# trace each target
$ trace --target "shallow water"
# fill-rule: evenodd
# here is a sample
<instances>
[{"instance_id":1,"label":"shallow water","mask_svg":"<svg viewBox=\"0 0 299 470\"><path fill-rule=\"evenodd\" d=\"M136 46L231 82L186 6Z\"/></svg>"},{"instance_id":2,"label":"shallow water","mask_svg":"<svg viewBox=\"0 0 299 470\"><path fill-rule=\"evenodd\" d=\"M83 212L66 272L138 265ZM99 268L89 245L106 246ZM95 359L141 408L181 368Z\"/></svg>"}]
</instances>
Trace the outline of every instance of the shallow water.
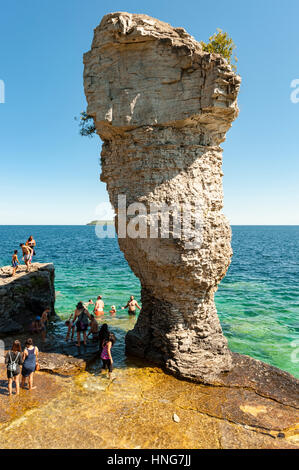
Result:
<instances>
[{"instance_id":1,"label":"shallow water","mask_svg":"<svg viewBox=\"0 0 299 470\"><path fill-rule=\"evenodd\" d=\"M299 376L295 352L299 329L299 288L298 283L299 249L299 226L282 227L258 226L232 226L233 236L232 243L234 254L231 266L216 295L216 303L223 330L233 351L248 354ZM12 251L32 233L38 242L36 262L54 262L56 270L55 288L57 293L56 307L57 313L64 319L72 312L77 301L82 300L95 299L101 293L105 302L105 319L117 333L118 341L115 347L114 356L117 367L127 367L123 346L125 333L134 323L120 307L125 304L130 294L134 294L140 300L140 283L132 272L119 249L116 239L100 239L96 237L94 226L0 226L0 240L1 246L0 265L10 264ZM117 315L114 319L107 314L113 303L117 308Z\"/></svg>"}]
</instances>

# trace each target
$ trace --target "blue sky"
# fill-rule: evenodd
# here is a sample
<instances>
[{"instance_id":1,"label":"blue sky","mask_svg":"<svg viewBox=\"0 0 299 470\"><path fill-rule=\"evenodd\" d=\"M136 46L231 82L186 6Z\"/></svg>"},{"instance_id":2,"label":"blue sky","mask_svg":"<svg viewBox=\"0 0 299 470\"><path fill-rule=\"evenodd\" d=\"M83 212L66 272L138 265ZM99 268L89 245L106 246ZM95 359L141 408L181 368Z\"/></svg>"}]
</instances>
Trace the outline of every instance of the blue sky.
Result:
<instances>
[{"instance_id":1,"label":"blue sky","mask_svg":"<svg viewBox=\"0 0 299 470\"><path fill-rule=\"evenodd\" d=\"M239 99L240 115L230 131L224 144L224 212L233 224L299 224L298 178L299 174L299 105L291 102L291 81L299 77L299 51L298 32L299 2L295 0L208 1L196 0L104 1L94 0L16 0L1 5L0 24L0 78L5 84L5 103L0 103L0 224L83 224L94 218L96 208L101 202L108 201L105 184L99 181L100 168L99 157L101 145L98 137L91 139L80 137L74 117L86 107L82 75L83 71L82 54L90 48L93 32L104 14L114 11L127 11L133 13L145 13L176 26L182 26L198 40L208 40L218 27L228 32L237 44L238 70L242 77L242 85Z\"/></svg>"}]
</instances>

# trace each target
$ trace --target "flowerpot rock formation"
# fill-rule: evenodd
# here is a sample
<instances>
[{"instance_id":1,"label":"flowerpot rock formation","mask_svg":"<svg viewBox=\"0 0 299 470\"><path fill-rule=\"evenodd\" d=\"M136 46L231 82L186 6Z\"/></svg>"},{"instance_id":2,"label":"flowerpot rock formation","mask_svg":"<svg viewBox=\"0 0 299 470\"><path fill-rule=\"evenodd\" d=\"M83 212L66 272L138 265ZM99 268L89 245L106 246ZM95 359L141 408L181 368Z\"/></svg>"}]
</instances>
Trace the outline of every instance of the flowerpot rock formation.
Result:
<instances>
[{"instance_id":1,"label":"flowerpot rock formation","mask_svg":"<svg viewBox=\"0 0 299 470\"><path fill-rule=\"evenodd\" d=\"M223 202L222 181L222 150L220 146L238 113L237 98L241 80L223 57L203 51L201 45L182 28L177 28L145 15L122 13L113 13L105 16L95 30L91 50L84 55L84 86L88 104L87 113L93 117L97 133L103 141L101 157L102 167L101 181L106 182L110 200L116 211L116 226L119 232L119 245L133 271L141 282L142 309L134 329L127 334L126 347L128 353L153 361L178 376L210 382L221 373L232 369L232 357L222 332L214 301L214 295L231 262L231 231L229 223L222 213ZM163 204L171 207L168 236L163 236L163 212L153 213L152 207L163 208ZM124 234L124 209L119 207L119 195L125 195L126 229ZM150 236L154 220L158 223L158 236ZM134 203L142 203L146 210L135 213ZM140 234L132 237L132 226Z\"/></svg>"}]
</instances>

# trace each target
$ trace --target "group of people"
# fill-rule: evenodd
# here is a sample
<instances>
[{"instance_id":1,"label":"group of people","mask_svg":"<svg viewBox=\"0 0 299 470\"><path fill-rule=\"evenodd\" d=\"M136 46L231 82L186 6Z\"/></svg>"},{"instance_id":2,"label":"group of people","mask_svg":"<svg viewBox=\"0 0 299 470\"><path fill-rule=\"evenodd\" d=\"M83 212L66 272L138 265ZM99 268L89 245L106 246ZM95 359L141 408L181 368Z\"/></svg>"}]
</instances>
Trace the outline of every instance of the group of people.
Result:
<instances>
[{"instance_id":1,"label":"group of people","mask_svg":"<svg viewBox=\"0 0 299 470\"><path fill-rule=\"evenodd\" d=\"M113 366L112 368L113 361L111 351L116 339L114 334L108 330L108 326L105 322L100 329L96 317L103 316L104 314L104 301L102 300L102 296L98 296L95 305L91 298L86 304L81 301L76 305L76 309L64 324L68 327L65 341L74 340L75 331L76 331L77 339L76 346L80 348L81 344L81 336L82 334L84 347L87 345L87 338L92 334L92 340L99 343L100 356L103 363L102 369L108 369L108 377L112 372ZM137 301L135 300L132 294L126 305L120 308L124 309L128 308L129 315L136 315L136 308L141 309ZM111 308L109 313L112 315L116 315L116 309L114 305ZM88 310L89 305L94 305L94 314L91 314Z\"/></svg>"},{"instance_id":2,"label":"group of people","mask_svg":"<svg viewBox=\"0 0 299 470\"><path fill-rule=\"evenodd\" d=\"M33 256L35 256L36 252L35 253L36 242L33 237L32 234L27 240L25 243L21 243L20 246L22 250L23 259L26 266L26 272L30 272L30 264L31 266ZM12 256L12 275L13 277L16 273L16 272L20 265L20 263L18 259L18 250L14 250L14 252Z\"/></svg>"},{"instance_id":3,"label":"group of people","mask_svg":"<svg viewBox=\"0 0 299 470\"><path fill-rule=\"evenodd\" d=\"M71 335L71 340L74 341L75 329L77 333L77 341L76 346L80 347L81 343L81 334L82 332L84 345L86 346L87 336L88 338L91 334L94 341L96 341L98 333L98 323L95 317L100 317L104 315L104 302L101 295L98 295L95 305L91 298L87 303L80 302L78 303L74 312L73 312L65 323L68 328L65 340L68 341ZM120 308L124 309L128 308L129 315L136 315L136 308L141 309L138 303L132 294L126 305ZM116 309L115 305L112 305L109 312L111 316L116 316ZM89 305L94 305L93 315L88 310ZM87 334L88 328L90 327L89 331Z\"/></svg>"},{"instance_id":4,"label":"group of people","mask_svg":"<svg viewBox=\"0 0 299 470\"><path fill-rule=\"evenodd\" d=\"M104 302L100 294L95 302L90 299L87 303L80 302L76 305L76 309L65 323L68 328L65 340L74 340L75 330L77 338L76 346L80 347L82 334L84 347L86 347L87 339L91 334L93 342L98 342L99 346L99 352L103 365L103 369L108 371L108 377L112 373L113 367L113 362L111 350L116 340L115 335L109 331L107 323L104 323L100 329L96 317L104 317ZM33 389L33 377L35 370L39 370L38 359L38 348L34 346L31 337L26 341L24 350L22 351L20 340L15 340L11 350L7 352L5 359L7 367L8 387L9 395L12 395L12 385L14 380L16 385L16 394L19 394L20 382L20 374L22 375L21 386L25 387L27 377L29 390ZM48 306L41 315L36 316L31 325L30 330L32 334L41 334L43 343L46 338L48 319L51 310ZM26 272L29 272L33 257L35 254L36 242L31 234L26 242L20 244L24 261L26 266ZM132 294L126 305L121 307L121 309L128 309L128 315L136 315L136 308L142 309ZM12 276L15 275L20 265L18 258L18 250L14 250L12 257ZM116 316L116 306L112 305L109 312L111 316ZM88 311L89 305L94 305L93 314Z\"/></svg>"},{"instance_id":5,"label":"group of people","mask_svg":"<svg viewBox=\"0 0 299 470\"><path fill-rule=\"evenodd\" d=\"M111 350L116 340L114 333L110 332L106 323L103 324L100 329L98 323L93 314L90 314L87 308L93 302L90 299L87 303L79 302L76 306L75 311L65 323L68 328L65 340L68 341L71 333L71 340L74 339L75 328L77 332L77 341L76 346L80 347L81 343L81 333L83 336L83 341L84 347L86 347L87 337L92 334L93 341L99 343L99 353L102 360L102 369L106 370L107 368L109 379L113 369L113 362ZM87 334L88 327L91 328Z\"/></svg>"},{"instance_id":6,"label":"group of people","mask_svg":"<svg viewBox=\"0 0 299 470\"><path fill-rule=\"evenodd\" d=\"M7 368L8 388L8 392L11 397L14 380L16 387L16 395L19 395L20 385L20 374L21 376L21 387L25 388L28 380L28 389L31 390L36 388L33 384L33 380L34 372L39 369L38 357L39 351L37 347L33 343L33 339L28 338L25 343L25 347L23 351L19 340L15 340L10 351L8 351L5 357L5 363Z\"/></svg>"}]
</instances>

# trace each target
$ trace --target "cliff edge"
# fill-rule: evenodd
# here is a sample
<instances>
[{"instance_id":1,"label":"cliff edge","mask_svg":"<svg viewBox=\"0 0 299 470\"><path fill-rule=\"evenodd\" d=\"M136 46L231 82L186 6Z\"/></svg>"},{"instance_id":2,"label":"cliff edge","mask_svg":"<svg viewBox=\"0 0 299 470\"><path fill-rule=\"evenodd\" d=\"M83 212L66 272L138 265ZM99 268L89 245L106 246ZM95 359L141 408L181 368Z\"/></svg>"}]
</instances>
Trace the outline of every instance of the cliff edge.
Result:
<instances>
[{"instance_id":1,"label":"cliff edge","mask_svg":"<svg viewBox=\"0 0 299 470\"><path fill-rule=\"evenodd\" d=\"M54 265L50 263L48 264L34 263L31 268L31 272L27 273L25 267L21 266L14 277L11 276L12 268L7 266L0 268L0 335L6 335L12 333L22 332L27 329L36 315L40 315L46 307L50 307L51 311L50 317L55 315L54 305L55 301L54 278L55 274Z\"/></svg>"}]
</instances>

